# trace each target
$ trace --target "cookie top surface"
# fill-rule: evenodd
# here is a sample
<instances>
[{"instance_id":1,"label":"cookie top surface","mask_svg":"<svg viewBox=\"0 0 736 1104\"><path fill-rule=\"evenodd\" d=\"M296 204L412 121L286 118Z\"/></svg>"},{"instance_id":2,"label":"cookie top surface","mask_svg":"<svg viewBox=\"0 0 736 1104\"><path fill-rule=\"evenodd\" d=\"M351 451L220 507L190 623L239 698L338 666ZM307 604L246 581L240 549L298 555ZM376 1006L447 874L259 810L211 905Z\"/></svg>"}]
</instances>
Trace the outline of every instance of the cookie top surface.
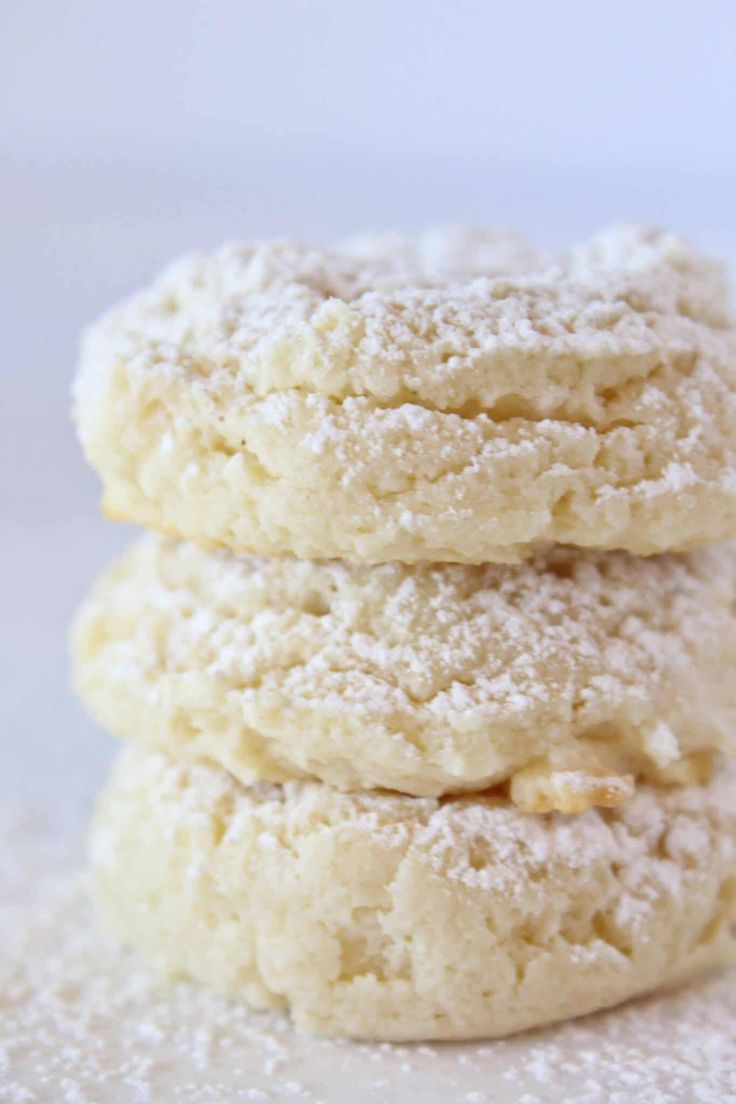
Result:
<instances>
[{"instance_id":1,"label":"cookie top surface","mask_svg":"<svg viewBox=\"0 0 736 1104\"><path fill-rule=\"evenodd\" d=\"M641 560L624 553L595 553L559 548L522 565L370 565L245 557L148 536L105 574L80 610L74 637L77 687L101 722L118 735L181 755L218 762L244 782L313 776L345 789L384 788L425 796L510 783L513 798L526 807L576 811L594 804L615 804L630 796L633 779L643 777L662 782L691 779L700 755L718 750L736 753L736 694L728 674L736 658L736 554L732 546Z\"/></svg>"},{"instance_id":2,"label":"cookie top surface","mask_svg":"<svg viewBox=\"0 0 736 1104\"><path fill-rule=\"evenodd\" d=\"M284 242L226 246L212 255L186 258L91 329L85 339L76 393L77 420L86 454L103 477L106 510L114 516L247 552L368 560L510 561L553 541L652 553L727 539L736 534L735 388L736 341L722 270L669 233L621 226L597 236L559 259L550 259L514 238L486 231L432 231L414 239L390 235L359 238L325 250Z\"/></svg>"},{"instance_id":3,"label":"cookie top surface","mask_svg":"<svg viewBox=\"0 0 736 1104\"><path fill-rule=\"evenodd\" d=\"M93 354L96 340L119 342L118 355L151 357L187 367L195 380L237 379L242 395L265 396L298 387L337 399L370 396L382 402L410 401L448 412L477 401L486 409L508 398L505 379L483 359L504 353L518 357L515 394L534 404L539 418L581 407L591 397L566 393L566 386L554 388L554 359L564 355L598 359L617 353L634 357L655 351L668 341L694 343L698 324L715 330L730 324L725 276L719 266L693 253L675 236L635 227L618 227L593 238L556 262L511 235L478 230L430 231L415 238L388 234L350 239L328 250L285 241L227 245L211 255L191 255L172 265L147 289L112 311L87 337ZM621 377L607 376L608 389L628 378L630 366L622 367Z\"/></svg>"}]
</instances>

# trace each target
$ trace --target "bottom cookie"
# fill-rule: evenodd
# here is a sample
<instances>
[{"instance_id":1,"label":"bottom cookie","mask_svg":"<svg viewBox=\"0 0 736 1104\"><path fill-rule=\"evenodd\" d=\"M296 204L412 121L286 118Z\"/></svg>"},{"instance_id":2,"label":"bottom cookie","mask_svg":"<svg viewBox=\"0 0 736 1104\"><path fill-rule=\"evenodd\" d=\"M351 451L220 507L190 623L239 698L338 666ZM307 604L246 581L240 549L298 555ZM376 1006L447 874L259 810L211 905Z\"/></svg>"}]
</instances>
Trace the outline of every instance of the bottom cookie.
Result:
<instances>
[{"instance_id":1,"label":"bottom cookie","mask_svg":"<svg viewBox=\"0 0 736 1104\"><path fill-rule=\"evenodd\" d=\"M173 762L159 755L126 749L99 804L90 839L96 899L106 927L119 941L139 949L161 971L240 996L257 1008L280 1006L290 1010L297 1027L319 1033L382 1040L450 1039L498 1036L602 1008L736 958L736 774L724 766L709 785L668 790L645 787L617 810L594 810L576 817L525 814L494 795L423 799L379 793L343 794L317 782L244 787L218 768Z\"/></svg>"}]
</instances>

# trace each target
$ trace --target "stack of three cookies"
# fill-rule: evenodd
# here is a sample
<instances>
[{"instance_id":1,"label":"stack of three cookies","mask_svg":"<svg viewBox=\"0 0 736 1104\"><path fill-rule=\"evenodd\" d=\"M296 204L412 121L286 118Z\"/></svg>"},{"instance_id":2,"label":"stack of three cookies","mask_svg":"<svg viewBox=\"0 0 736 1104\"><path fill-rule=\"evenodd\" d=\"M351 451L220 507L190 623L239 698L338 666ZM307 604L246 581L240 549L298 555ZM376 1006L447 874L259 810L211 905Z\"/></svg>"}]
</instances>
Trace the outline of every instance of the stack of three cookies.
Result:
<instances>
[{"instance_id":1,"label":"stack of three cookies","mask_svg":"<svg viewBox=\"0 0 736 1104\"><path fill-rule=\"evenodd\" d=\"M98 906L109 929L164 970L242 996L256 1007L287 1006L301 1028L376 1039L451 1038L498 1035L603 1007L734 958L736 909L736 779L724 756L736 754L736 554L724 542L736 536L736 340L721 270L668 234L618 227L556 260L488 231L360 238L326 252L281 242L235 247L180 263L89 331L76 391L76 415L85 452L102 477L106 513L156 530L101 579L81 610L74 631L77 686L96 717L134 747L121 756L95 819L92 848Z\"/></svg>"}]
</instances>

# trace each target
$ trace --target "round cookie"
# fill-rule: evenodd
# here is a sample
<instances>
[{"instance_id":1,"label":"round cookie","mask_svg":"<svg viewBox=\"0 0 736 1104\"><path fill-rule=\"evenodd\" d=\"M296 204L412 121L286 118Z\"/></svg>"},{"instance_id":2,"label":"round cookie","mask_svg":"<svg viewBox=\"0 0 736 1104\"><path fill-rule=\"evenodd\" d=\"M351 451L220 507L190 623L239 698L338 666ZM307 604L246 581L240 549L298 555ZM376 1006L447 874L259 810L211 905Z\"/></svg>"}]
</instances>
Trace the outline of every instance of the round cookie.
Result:
<instances>
[{"instance_id":1,"label":"round cookie","mask_svg":"<svg viewBox=\"0 0 736 1104\"><path fill-rule=\"evenodd\" d=\"M176 756L215 761L246 783L312 776L344 789L384 788L427 797L509 783L511 799L527 810L577 812L596 804L615 805L630 795L635 776L662 783L698 780L714 749L736 754L736 681L730 676L736 660L736 551L732 546L642 560L624 553L596 553L557 548L522 565L373 565L240 557L148 535L103 576L80 610L73 635L76 686L96 718L117 735Z\"/></svg>"},{"instance_id":2,"label":"round cookie","mask_svg":"<svg viewBox=\"0 0 736 1104\"><path fill-rule=\"evenodd\" d=\"M689 548L736 537L736 340L722 272L672 235L624 226L599 235L554 263L505 237L482 232L368 238L324 250L283 242L226 246L214 255L190 257L166 271L152 286L111 312L86 334L75 395L76 418L85 454L102 477L105 512L112 517L243 552L368 561L513 562L552 542L651 553Z\"/></svg>"},{"instance_id":3,"label":"round cookie","mask_svg":"<svg viewBox=\"0 0 736 1104\"><path fill-rule=\"evenodd\" d=\"M526 815L499 799L477 797L436 800L374 794L342 794L316 782L244 788L223 771L201 765L176 765L162 756L129 750L122 756L98 811L91 846L97 904L110 934L139 950L165 975L186 977L245 999L256 1007L281 1006L290 1010L297 1027L320 1033L379 1039L444 1039L498 1036L603 1008L735 958L736 778L727 768L708 786L666 790L644 787L621 810L595 810L574 818Z\"/></svg>"}]
</instances>

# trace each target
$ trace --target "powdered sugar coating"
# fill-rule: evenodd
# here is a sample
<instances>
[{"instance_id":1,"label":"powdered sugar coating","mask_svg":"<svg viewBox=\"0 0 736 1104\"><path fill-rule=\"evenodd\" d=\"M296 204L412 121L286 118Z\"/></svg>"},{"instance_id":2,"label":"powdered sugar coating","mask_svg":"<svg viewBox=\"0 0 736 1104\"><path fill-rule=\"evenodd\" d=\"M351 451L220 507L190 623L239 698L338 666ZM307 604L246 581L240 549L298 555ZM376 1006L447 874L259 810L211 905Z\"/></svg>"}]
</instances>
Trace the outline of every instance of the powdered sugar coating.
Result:
<instances>
[{"instance_id":1,"label":"powdered sugar coating","mask_svg":"<svg viewBox=\"0 0 736 1104\"><path fill-rule=\"evenodd\" d=\"M512 798L525 807L578 811L599 803L616 804L631 794L631 776L664 782L692 780L714 749L736 754L736 692L730 672L736 659L736 557L732 547L640 560L623 553L591 553L559 548L524 565L377 565L248 558L149 535L104 576L81 608L73 635L77 688L100 722L115 734L174 755L216 761L246 783L312 775L345 789L381 787L428 796L510 782Z\"/></svg>"},{"instance_id":2,"label":"powdered sugar coating","mask_svg":"<svg viewBox=\"0 0 736 1104\"><path fill-rule=\"evenodd\" d=\"M603 1007L728 959L734 955L733 863L736 852L736 778L727 768L709 786L667 791L646 788L618 811L592 811L576 818L531 816L492 798L419 799L377 794L342 794L316 782L244 788L218 769L173 764L164 757L130 750L123 754L100 808L93 833L92 856L98 904L109 928L120 939L141 949L159 969L237 994L253 1005L289 1007L298 1026L320 1033L391 1039L497 1036Z\"/></svg>"},{"instance_id":3,"label":"powdered sugar coating","mask_svg":"<svg viewBox=\"0 0 736 1104\"><path fill-rule=\"evenodd\" d=\"M736 464L734 450L736 345L722 272L671 235L625 226L600 235L555 263L507 237L484 232L367 238L325 251L284 242L226 247L210 257L191 257L168 270L154 285L103 319L86 337L76 392L77 419L86 453L103 478L107 512L152 527L250 552L364 560L512 561L551 541L652 552L723 540L736 535Z\"/></svg>"}]
</instances>

